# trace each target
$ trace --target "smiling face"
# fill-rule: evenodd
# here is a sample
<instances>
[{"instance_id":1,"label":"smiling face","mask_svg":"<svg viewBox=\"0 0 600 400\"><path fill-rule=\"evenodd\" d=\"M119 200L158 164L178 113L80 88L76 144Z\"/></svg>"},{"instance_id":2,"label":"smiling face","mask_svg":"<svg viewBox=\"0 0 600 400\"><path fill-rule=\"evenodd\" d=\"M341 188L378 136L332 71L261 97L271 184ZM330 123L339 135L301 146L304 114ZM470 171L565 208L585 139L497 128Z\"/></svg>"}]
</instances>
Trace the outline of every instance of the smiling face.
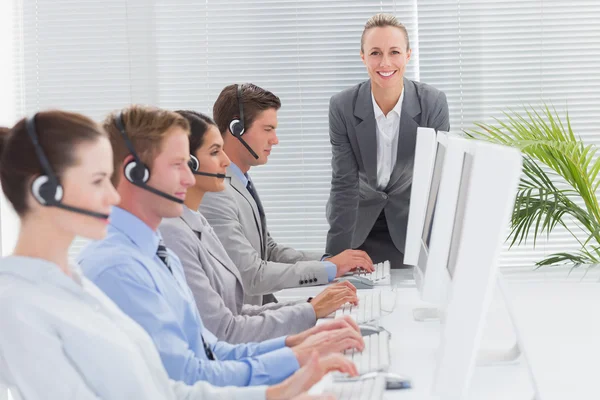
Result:
<instances>
[{"instance_id":1,"label":"smiling face","mask_svg":"<svg viewBox=\"0 0 600 400\"><path fill-rule=\"evenodd\" d=\"M199 171L216 174L226 174L226 169L231 162L223 150L223 139L221 133L216 125L210 125L205 133L202 146L195 151L195 156L198 160L200 166ZM211 177L199 175L195 175L196 182L194 187L204 192L219 192L225 189L225 185L224 178Z\"/></svg>"},{"instance_id":2,"label":"smiling face","mask_svg":"<svg viewBox=\"0 0 600 400\"><path fill-rule=\"evenodd\" d=\"M404 32L400 28L389 26L384 27L377 27L370 29L365 33L363 47L361 53L361 58L366 67L373 86L377 86L384 90L387 89L401 87L406 67L410 59L411 51L408 46Z\"/></svg>"},{"instance_id":3,"label":"smiling face","mask_svg":"<svg viewBox=\"0 0 600 400\"><path fill-rule=\"evenodd\" d=\"M119 202L120 198L110 179L113 172L112 151L109 140L103 136L91 142L82 142L75 147L74 152L76 163L72 166L65 169L61 177L61 182L64 192L63 203L74 207L110 215L111 207ZM49 217L52 225L58 230L64 231L75 236L79 236L94 240L99 240L105 237L109 220L97 218L52 207L44 207L31 200L38 217L42 214Z\"/></svg>"},{"instance_id":4,"label":"smiling face","mask_svg":"<svg viewBox=\"0 0 600 400\"><path fill-rule=\"evenodd\" d=\"M195 183L194 177L188 165L189 155L189 142L187 132L180 127L177 126L172 128L162 141L160 151L154 159L151 168L151 176L147 184L152 187L167 194L178 198L184 200L188 188ZM162 218L179 217L183 211L183 205L156 195L147 191L143 191L144 196L143 201L143 205L147 213L151 213L153 217Z\"/></svg>"}]
</instances>

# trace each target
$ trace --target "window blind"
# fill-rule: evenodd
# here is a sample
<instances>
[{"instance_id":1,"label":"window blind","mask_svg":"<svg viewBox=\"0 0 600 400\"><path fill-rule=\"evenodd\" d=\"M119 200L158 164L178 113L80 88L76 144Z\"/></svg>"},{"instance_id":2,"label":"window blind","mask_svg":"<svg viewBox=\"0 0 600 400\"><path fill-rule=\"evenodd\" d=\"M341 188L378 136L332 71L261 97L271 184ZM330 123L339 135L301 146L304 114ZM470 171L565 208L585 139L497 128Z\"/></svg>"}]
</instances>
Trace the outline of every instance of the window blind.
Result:
<instances>
[{"instance_id":1,"label":"window blind","mask_svg":"<svg viewBox=\"0 0 600 400\"><path fill-rule=\"evenodd\" d=\"M244 1L90 0L82 3L71 0L15 1L17 59L15 67L17 115L54 107L82 112L98 120L112 110L133 102L153 104L171 109L188 108L211 114L212 104L223 87L231 83L252 82L274 92L282 99L278 132L280 143L273 151L268 164L251 171L269 217L269 228L276 241L306 250L322 250L328 228L324 214L331 178L327 109L330 96L368 78L359 56L360 35L365 21L376 12L394 13L407 26L414 52L406 77L426 82L447 93L453 132L471 128L474 122L490 122L510 108L520 110L526 103L537 107L542 100L554 104L560 114L568 107L574 130L587 142L598 144L600 74L594 71L600 56L600 29L595 22L600 18L600 4L593 0L576 0L568 3L546 0L479 0L329 1ZM516 247L503 255L503 265L529 264L553 252L578 247L567 231L558 229L549 242L540 241L535 251L529 246Z\"/></svg>"}]
</instances>

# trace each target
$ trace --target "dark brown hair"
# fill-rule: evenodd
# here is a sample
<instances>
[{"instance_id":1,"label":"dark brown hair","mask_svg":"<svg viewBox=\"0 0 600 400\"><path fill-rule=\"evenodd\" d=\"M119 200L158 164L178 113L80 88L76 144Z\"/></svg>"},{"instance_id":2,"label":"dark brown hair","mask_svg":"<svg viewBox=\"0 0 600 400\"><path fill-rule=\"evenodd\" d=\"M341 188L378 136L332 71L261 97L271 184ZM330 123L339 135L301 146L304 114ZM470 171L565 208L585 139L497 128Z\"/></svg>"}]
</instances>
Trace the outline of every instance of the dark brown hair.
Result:
<instances>
[{"instance_id":1,"label":"dark brown hair","mask_svg":"<svg viewBox=\"0 0 600 400\"><path fill-rule=\"evenodd\" d=\"M80 114L56 110L37 113L35 117L36 131L40 145L54 173L59 179L64 171L78 162L75 156L75 149L81 142L91 142L107 136L100 126L90 119ZM0 180L3 192L17 213L22 217L27 211L27 195L33 178L45 173L36 155L34 145L26 130L26 119L21 119L12 129L0 128Z\"/></svg>"},{"instance_id":2,"label":"dark brown hair","mask_svg":"<svg viewBox=\"0 0 600 400\"><path fill-rule=\"evenodd\" d=\"M184 117L188 122L190 126L190 134L189 138L190 148L190 154L195 154L198 149L203 145L205 135L211 125L217 127L216 123L209 117L196 111L186 110L178 110L176 112Z\"/></svg>"},{"instance_id":3,"label":"dark brown hair","mask_svg":"<svg viewBox=\"0 0 600 400\"><path fill-rule=\"evenodd\" d=\"M253 123L260 113L271 108L278 110L281 106L281 102L279 98L271 92L261 88L253 84L243 84L241 87L241 101L243 106L244 116L244 124L245 130L249 130ZM222 135L229 131L229 125L232 120L239 117L239 107L237 91L237 85L233 84L224 88L218 97L213 107L213 117Z\"/></svg>"}]
</instances>

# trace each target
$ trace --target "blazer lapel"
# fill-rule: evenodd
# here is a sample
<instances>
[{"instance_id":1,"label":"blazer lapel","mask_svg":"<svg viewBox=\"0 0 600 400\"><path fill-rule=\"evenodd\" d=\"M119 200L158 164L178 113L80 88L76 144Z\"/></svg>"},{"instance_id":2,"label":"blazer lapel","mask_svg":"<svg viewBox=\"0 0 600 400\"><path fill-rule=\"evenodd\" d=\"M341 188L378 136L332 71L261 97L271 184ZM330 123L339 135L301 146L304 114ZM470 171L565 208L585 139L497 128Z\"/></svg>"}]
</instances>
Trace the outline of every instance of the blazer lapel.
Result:
<instances>
[{"instance_id":1,"label":"blazer lapel","mask_svg":"<svg viewBox=\"0 0 600 400\"><path fill-rule=\"evenodd\" d=\"M207 244L208 240L205 236L211 234L208 222L204 225L203 221L188 208L184 206L184 210L181 218L192 231L197 235L199 240L203 242L204 248L210 255L227 269L235 275L239 282L241 282L241 276L238 270L233 263L226 260ZM216 234L214 239L218 241Z\"/></svg>"},{"instance_id":2,"label":"blazer lapel","mask_svg":"<svg viewBox=\"0 0 600 400\"><path fill-rule=\"evenodd\" d=\"M232 171L228 167L227 172L227 177L230 181L231 186L248 202L252 209L255 222L258 231L260 236L261 246L261 255L264 255L265 251L265 233L263 229L263 222L261 219L256 203L251 195L243 184Z\"/></svg>"},{"instance_id":3,"label":"blazer lapel","mask_svg":"<svg viewBox=\"0 0 600 400\"><path fill-rule=\"evenodd\" d=\"M407 176L407 172L411 172L408 175L412 176L412 170L413 164L411 161L414 157L416 142L417 129L419 125L421 110L420 102L413 82L404 77L404 98L402 107L398 141L397 159L389 181L388 188L393 188L402 176Z\"/></svg>"},{"instance_id":4,"label":"blazer lapel","mask_svg":"<svg viewBox=\"0 0 600 400\"><path fill-rule=\"evenodd\" d=\"M359 88L354 110L354 116L360 120L355 127L356 134L362 160L369 182L373 187L377 187L377 139L376 124L373 107L371 91L371 82L369 80Z\"/></svg>"}]
</instances>

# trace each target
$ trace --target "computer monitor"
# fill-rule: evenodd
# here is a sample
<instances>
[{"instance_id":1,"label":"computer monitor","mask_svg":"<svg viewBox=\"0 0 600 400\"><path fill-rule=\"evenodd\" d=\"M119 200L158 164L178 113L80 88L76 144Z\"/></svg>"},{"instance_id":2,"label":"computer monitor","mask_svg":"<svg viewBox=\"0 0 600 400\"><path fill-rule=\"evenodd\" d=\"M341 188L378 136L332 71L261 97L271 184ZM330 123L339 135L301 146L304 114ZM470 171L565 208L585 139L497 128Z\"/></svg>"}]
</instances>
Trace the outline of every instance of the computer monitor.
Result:
<instances>
[{"instance_id":1,"label":"computer monitor","mask_svg":"<svg viewBox=\"0 0 600 400\"><path fill-rule=\"evenodd\" d=\"M415 154L407 228L404 256L404 264L409 265L416 265L418 261L421 243L421 238L427 205L427 199L429 195L438 146L437 135L435 129L418 127L417 132L417 139L415 149ZM443 136L446 134L439 132Z\"/></svg>"},{"instance_id":2,"label":"computer monitor","mask_svg":"<svg viewBox=\"0 0 600 400\"><path fill-rule=\"evenodd\" d=\"M428 303L443 307L446 301L446 294L451 281L447 267L452 238L458 199L461 183L468 178L468 174L463 174L463 170L469 171L468 158L465 162L465 157L469 152L473 141L457 135L448 134L440 145L436 158L436 164L433 175L431 187L427 203L427 208L421 240L419 259L414 271L415 280L422 300ZM416 312L415 318L420 319Z\"/></svg>"},{"instance_id":3,"label":"computer monitor","mask_svg":"<svg viewBox=\"0 0 600 400\"><path fill-rule=\"evenodd\" d=\"M521 172L522 161L520 152L514 148L477 141L472 143L472 152L464 157L460 186L454 219L447 272L452 281L449 290L433 388L434 394L443 395L445 399L463 399L467 392L480 346L488 309L491 302L496 280L497 262L502 248L513 207Z\"/></svg>"}]
</instances>

